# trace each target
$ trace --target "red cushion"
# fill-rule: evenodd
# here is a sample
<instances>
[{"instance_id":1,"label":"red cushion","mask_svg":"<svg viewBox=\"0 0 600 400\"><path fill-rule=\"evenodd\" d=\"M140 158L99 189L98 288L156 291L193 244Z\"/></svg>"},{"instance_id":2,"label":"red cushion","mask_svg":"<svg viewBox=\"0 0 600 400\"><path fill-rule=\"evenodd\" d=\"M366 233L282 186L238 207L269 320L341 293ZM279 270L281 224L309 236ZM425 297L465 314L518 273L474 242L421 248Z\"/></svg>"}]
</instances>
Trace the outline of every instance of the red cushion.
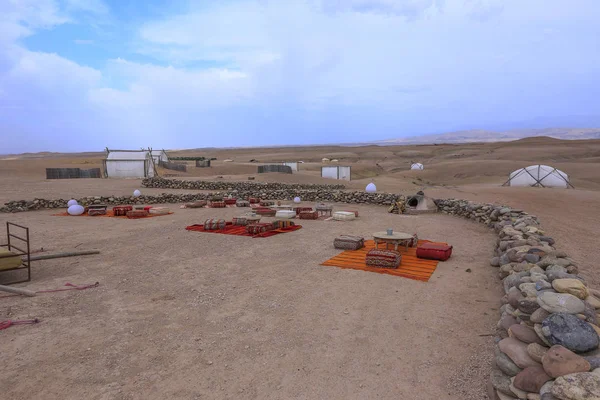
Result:
<instances>
[{"instance_id":1,"label":"red cushion","mask_svg":"<svg viewBox=\"0 0 600 400\"><path fill-rule=\"evenodd\" d=\"M443 243L426 242L422 244L418 245L416 252L417 258L431 259L445 261L451 256L452 252L453 246Z\"/></svg>"}]
</instances>

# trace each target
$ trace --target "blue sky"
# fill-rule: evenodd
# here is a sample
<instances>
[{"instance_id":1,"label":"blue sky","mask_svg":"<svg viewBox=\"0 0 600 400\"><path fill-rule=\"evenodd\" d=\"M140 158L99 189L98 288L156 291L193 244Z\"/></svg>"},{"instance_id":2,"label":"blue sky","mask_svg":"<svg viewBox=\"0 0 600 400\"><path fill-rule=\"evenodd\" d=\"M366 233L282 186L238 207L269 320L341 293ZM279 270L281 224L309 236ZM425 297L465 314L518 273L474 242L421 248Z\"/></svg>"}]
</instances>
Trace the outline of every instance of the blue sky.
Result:
<instances>
[{"instance_id":1,"label":"blue sky","mask_svg":"<svg viewBox=\"0 0 600 400\"><path fill-rule=\"evenodd\" d=\"M227 0L215 1L171 0L0 0L0 154L17 152L101 150L105 147L138 147L183 148L287 144L348 143L475 128L542 127L558 119L565 125L580 126L581 116L600 122L600 0Z\"/></svg>"}]
</instances>

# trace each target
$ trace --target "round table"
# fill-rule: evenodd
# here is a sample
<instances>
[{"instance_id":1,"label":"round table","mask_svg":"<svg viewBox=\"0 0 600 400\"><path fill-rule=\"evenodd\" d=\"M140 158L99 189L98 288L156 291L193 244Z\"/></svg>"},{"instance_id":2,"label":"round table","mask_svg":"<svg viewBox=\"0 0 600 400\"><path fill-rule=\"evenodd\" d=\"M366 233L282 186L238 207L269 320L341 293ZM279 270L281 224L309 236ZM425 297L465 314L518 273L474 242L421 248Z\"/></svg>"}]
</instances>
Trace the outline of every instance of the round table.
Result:
<instances>
[{"instance_id":1,"label":"round table","mask_svg":"<svg viewBox=\"0 0 600 400\"><path fill-rule=\"evenodd\" d=\"M385 243L387 248L390 243L394 245L394 250L398 251L398 245L404 245L407 249L412 240L413 236L409 234L402 232L395 232L394 231L392 235L388 235L386 231L373 233L373 236L375 244L376 249L380 243Z\"/></svg>"}]
</instances>

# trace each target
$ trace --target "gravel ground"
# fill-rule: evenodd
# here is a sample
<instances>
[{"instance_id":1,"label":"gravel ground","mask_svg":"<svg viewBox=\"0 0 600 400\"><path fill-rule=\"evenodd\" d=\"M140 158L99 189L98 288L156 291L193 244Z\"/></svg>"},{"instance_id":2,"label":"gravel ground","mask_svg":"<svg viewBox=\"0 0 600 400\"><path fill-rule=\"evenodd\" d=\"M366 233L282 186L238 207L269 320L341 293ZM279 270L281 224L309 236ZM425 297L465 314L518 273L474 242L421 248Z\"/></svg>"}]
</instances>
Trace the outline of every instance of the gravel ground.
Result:
<instances>
[{"instance_id":1,"label":"gravel ground","mask_svg":"<svg viewBox=\"0 0 600 400\"><path fill-rule=\"evenodd\" d=\"M1 319L41 318L40 325L11 327L1 333L0 352L7 362L0 365L0 386L6 399L273 399L364 398L445 399L485 398L484 385L491 351L489 334L498 316L500 288L494 269L487 266L495 234L478 224L444 215L403 216L388 214L383 207L337 205L335 209L359 209L360 219L352 222L301 221L304 228L297 232L261 239L184 231L185 226L212 217L229 218L239 213L240 209L175 209L173 215L141 220L52 216L52 210L0 216L32 228L32 247L56 251L99 249L101 255L34 262L33 281L24 286L36 290L62 287L63 283L102 283L99 288L39 295L33 298L0 298ZM365 272L318 265L339 252L331 247L334 236L344 233L366 235L390 227L398 231L419 232L419 237L454 244L453 258L439 266L429 283Z\"/></svg>"}]
</instances>

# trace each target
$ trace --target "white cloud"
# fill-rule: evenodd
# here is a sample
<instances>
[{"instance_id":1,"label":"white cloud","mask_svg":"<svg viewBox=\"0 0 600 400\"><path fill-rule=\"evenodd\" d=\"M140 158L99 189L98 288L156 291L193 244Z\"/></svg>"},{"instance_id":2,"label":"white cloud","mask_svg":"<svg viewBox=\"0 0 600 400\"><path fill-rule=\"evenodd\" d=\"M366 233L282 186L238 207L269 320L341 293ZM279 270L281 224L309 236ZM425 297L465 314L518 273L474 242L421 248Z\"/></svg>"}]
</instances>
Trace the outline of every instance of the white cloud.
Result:
<instances>
[{"instance_id":1,"label":"white cloud","mask_svg":"<svg viewBox=\"0 0 600 400\"><path fill-rule=\"evenodd\" d=\"M223 144L226 137L242 145L281 139L280 132L321 140L323 130L363 139L365 131L391 137L384 129L444 130L440 121L450 121L456 125L506 119L512 120L561 110L593 112L591 100L600 90L596 77L600 71L600 57L596 41L600 31L593 22L600 8L594 0L577 0L578 7L565 6L560 0L503 1L497 0L314 0L214 2L178 15L167 15L139 26L132 44L138 53L156 59L155 64L133 62L133 55L124 53L122 59L107 60L101 69L88 68L54 54L28 51L17 40L38 31L75 20L76 12L103 14L109 10L98 1L69 0L63 9L51 0L11 0L8 7L0 6L0 120L20 134L25 146L41 135L83 135L88 147L153 145L161 147ZM88 44L88 40L71 38L76 44Z\"/></svg>"},{"instance_id":2,"label":"white cloud","mask_svg":"<svg viewBox=\"0 0 600 400\"><path fill-rule=\"evenodd\" d=\"M109 8L107 4L102 0L65 0L67 10L74 11L80 11L87 12L95 14L105 14L109 12Z\"/></svg>"}]
</instances>

